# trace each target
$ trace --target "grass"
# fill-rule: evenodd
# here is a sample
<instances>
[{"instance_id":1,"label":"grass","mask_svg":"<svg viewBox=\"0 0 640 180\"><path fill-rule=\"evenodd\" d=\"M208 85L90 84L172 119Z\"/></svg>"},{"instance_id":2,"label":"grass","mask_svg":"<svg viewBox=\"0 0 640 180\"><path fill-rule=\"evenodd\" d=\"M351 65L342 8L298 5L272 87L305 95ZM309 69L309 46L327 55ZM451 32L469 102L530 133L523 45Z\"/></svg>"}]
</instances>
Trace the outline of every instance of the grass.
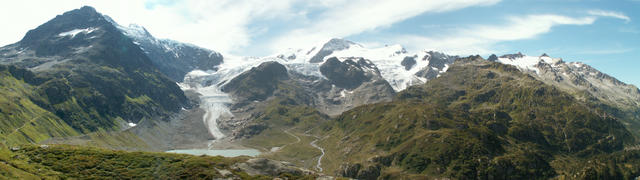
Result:
<instances>
[{"instance_id":1,"label":"grass","mask_svg":"<svg viewBox=\"0 0 640 180\"><path fill-rule=\"evenodd\" d=\"M117 151L78 146L58 145L41 146L29 145L22 145L19 150L12 152L5 148L0 151L0 178L21 179L111 179L115 177L122 179L205 179L233 177L243 179L270 179L274 177L260 176L251 176L244 172L237 170L231 166L237 163L246 161L247 157L230 158L205 156L197 156L167 153L133 152ZM296 179L312 178L311 177L283 174L279 176ZM230 170L230 175L223 175L218 170Z\"/></svg>"},{"instance_id":2,"label":"grass","mask_svg":"<svg viewBox=\"0 0 640 180\"><path fill-rule=\"evenodd\" d=\"M21 79L17 79L8 71L0 71L0 138L4 143L8 145L26 143L36 143L54 137L72 136L79 135L77 131L73 129L57 116L35 104L32 100L41 98L36 92L36 87L28 83Z\"/></svg>"},{"instance_id":3,"label":"grass","mask_svg":"<svg viewBox=\"0 0 640 180\"><path fill-rule=\"evenodd\" d=\"M257 146L261 149L271 150L274 146L280 148L274 152L268 151L260 155L262 157L293 163L294 165L308 169L315 169L317 162L317 158L321 155L321 151L310 145L311 142L317 139L317 138L311 135L305 134L299 130L291 129L287 130L268 130L261 134L243 141L244 144L253 145L263 144L267 146ZM268 142L272 142L277 139L277 143L271 143L267 144L263 143L256 143L257 141ZM284 137L288 135L288 139ZM288 134L284 131L290 132ZM300 140L298 142L297 136Z\"/></svg>"}]
</instances>

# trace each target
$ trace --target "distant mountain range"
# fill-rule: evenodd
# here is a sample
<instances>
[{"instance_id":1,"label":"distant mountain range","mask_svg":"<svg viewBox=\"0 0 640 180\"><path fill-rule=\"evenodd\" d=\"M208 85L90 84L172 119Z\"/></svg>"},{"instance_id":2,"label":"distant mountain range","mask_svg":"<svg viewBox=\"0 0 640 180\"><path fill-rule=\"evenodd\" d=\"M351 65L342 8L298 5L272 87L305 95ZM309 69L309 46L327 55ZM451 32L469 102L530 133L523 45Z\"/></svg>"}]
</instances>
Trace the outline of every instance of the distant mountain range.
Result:
<instances>
[{"instance_id":1,"label":"distant mountain range","mask_svg":"<svg viewBox=\"0 0 640 180\"><path fill-rule=\"evenodd\" d=\"M485 59L479 56L461 57L434 51L407 52L400 44L371 49L345 39L333 38L307 49L293 49L263 57L241 57L223 54L193 45L154 37L143 27L136 25L122 26L89 6L64 13L28 32L21 41L0 48L0 137L3 146L12 147L27 143L84 145L123 150L164 151L175 149L253 148L263 152L262 157L289 162L296 166L317 171L294 171L317 177L319 173L361 179L414 179L430 178L479 179L582 178L631 178L640 176L640 156L636 146L640 131L640 89L622 82L584 63L570 62L544 54L538 57L520 54L492 55ZM268 161L243 159L244 163ZM270 176L286 176L282 174L264 174ZM28 153L35 150L14 152Z\"/></svg>"}]
</instances>

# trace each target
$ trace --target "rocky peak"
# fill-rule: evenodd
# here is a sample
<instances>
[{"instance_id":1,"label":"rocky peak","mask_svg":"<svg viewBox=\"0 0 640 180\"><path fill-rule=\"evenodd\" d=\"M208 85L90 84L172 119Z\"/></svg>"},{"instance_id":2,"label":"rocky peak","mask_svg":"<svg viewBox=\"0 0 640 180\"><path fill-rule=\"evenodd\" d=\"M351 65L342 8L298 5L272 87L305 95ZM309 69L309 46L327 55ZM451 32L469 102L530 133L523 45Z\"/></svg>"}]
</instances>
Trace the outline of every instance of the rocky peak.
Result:
<instances>
[{"instance_id":1,"label":"rocky peak","mask_svg":"<svg viewBox=\"0 0 640 180\"><path fill-rule=\"evenodd\" d=\"M415 66L417 62L416 62L415 58L417 57L413 56L407 56L401 61L401 65L405 67L405 70L409 70Z\"/></svg>"},{"instance_id":2,"label":"rocky peak","mask_svg":"<svg viewBox=\"0 0 640 180\"><path fill-rule=\"evenodd\" d=\"M338 38L333 38L323 45L321 49L311 58L309 62L314 63L319 63L323 61L325 57L336 51L347 49L351 46L353 45L357 45L356 43L346 40Z\"/></svg>"},{"instance_id":3,"label":"rocky peak","mask_svg":"<svg viewBox=\"0 0 640 180\"><path fill-rule=\"evenodd\" d=\"M320 70L323 75L333 84L339 87L347 89L353 89L359 86L364 82L371 80L375 75L379 75L379 71L372 62L364 59L365 58L349 59L345 60L341 62L337 58L334 57L327 59L327 61L320 66Z\"/></svg>"},{"instance_id":4,"label":"rocky peak","mask_svg":"<svg viewBox=\"0 0 640 180\"><path fill-rule=\"evenodd\" d=\"M513 60L521 58L525 57L524 56L521 52L516 53L518 54L506 54L502 56L499 57L501 58L505 58Z\"/></svg>"},{"instance_id":5,"label":"rocky peak","mask_svg":"<svg viewBox=\"0 0 640 180\"><path fill-rule=\"evenodd\" d=\"M88 6L81 7L83 8L73 10L57 16L53 19L44 24L40 25L35 29L28 31L27 33L21 41L21 44L31 45L45 39L60 35L61 33L68 32L72 31L76 29L80 30L90 28L95 28L102 27L109 24L103 16L99 13L92 7Z\"/></svg>"},{"instance_id":6,"label":"rocky peak","mask_svg":"<svg viewBox=\"0 0 640 180\"><path fill-rule=\"evenodd\" d=\"M251 69L240 74L222 87L222 91L230 93L240 102L249 101L261 101L271 96L276 89L280 80L289 79L288 71L284 65L274 61L268 61L270 62L265 62L256 67L251 68Z\"/></svg>"},{"instance_id":7,"label":"rocky peak","mask_svg":"<svg viewBox=\"0 0 640 180\"><path fill-rule=\"evenodd\" d=\"M196 69L201 70L217 70L217 66L222 63L223 57L220 53L193 45L179 42L167 39L158 39L151 35L145 27L135 24L131 24L128 26L122 26L118 24L109 17L104 14L104 18L117 28L121 32L132 39L137 45L141 47L144 52L158 69L164 74L173 80L177 82L183 81L186 74L191 71Z\"/></svg>"},{"instance_id":8,"label":"rocky peak","mask_svg":"<svg viewBox=\"0 0 640 180\"><path fill-rule=\"evenodd\" d=\"M488 58L487 60L489 61L496 62L498 59L497 55L493 54L491 54Z\"/></svg>"},{"instance_id":9,"label":"rocky peak","mask_svg":"<svg viewBox=\"0 0 640 180\"><path fill-rule=\"evenodd\" d=\"M428 66L430 67L434 67L441 70L448 64L452 64L458 57L459 56L450 56L443 53L433 51L429 51L428 54L430 54L430 57Z\"/></svg>"}]
</instances>

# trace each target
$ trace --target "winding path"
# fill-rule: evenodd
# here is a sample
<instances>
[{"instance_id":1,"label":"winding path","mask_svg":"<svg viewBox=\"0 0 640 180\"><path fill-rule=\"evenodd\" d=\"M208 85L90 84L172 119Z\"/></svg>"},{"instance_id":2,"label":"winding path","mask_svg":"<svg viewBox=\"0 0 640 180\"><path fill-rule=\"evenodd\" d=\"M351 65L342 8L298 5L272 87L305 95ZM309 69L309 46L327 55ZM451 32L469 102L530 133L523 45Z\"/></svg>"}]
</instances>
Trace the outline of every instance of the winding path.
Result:
<instances>
[{"instance_id":1,"label":"winding path","mask_svg":"<svg viewBox=\"0 0 640 180\"><path fill-rule=\"evenodd\" d=\"M319 172L322 172L323 170L321 162L322 158L325 156L325 152L324 148L321 147L316 144L317 141L322 139L319 137L307 134L309 132L308 131L303 134L305 136L317 138L314 141L310 142L310 145L315 148L321 151L322 154L319 156L317 161L316 168ZM301 141L300 137L290 132L290 130L295 129L293 128L289 128L291 129L284 130L285 133L296 138L296 142L293 142L285 145L281 147L279 147L278 151L282 149L283 149L288 145L289 145L301 142ZM277 151L273 151L276 152L278 152Z\"/></svg>"},{"instance_id":2,"label":"winding path","mask_svg":"<svg viewBox=\"0 0 640 180\"><path fill-rule=\"evenodd\" d=\"M311 142L311 143L309 144L315 148L319 149L322 153L318 158L317 164L316 167L320 173L321 172L323 171L323 170L321 166L321 161L325 154L325 152L324 148L320 147L319 146L315 144L318 140L319 140L321 139L316 137L317 139Z\"/></svg>"},{"instance_id":3,"label":"winding path","mask_svg":"<svg viewBox=\"0 0 640 180\"><path fill-rule=\"evenodd\" d=\"M285 148L286 146L297 143L301 142L301 139L297 136L294 134L290 132L289 131L294 128L292 128L282 131L289 135L295 137L297 139L296 142L291 142L293 143L286 144L278 148L278 151ZM276 150L275 152L277 152Z\"/></svg>"}]
</instances>

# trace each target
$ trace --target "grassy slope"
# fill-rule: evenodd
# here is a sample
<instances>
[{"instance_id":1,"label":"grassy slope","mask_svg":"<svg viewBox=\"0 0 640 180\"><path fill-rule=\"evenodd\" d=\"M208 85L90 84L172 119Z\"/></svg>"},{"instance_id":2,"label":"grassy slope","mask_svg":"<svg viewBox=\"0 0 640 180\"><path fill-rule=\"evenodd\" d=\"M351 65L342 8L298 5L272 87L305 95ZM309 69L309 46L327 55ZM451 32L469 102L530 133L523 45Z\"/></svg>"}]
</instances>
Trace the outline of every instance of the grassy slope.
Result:
<instances>
[{"instance_id":1,"label":"grassy slope","mask_svg":"<svg viewBox=\"0 0 640 180\"><path fill-rule=\"evenodd\" d=\"M0 139L7 145L23 143L36 143L52 137L57 137L78 135L77 131L73 129L61 119L50 112L33 103L31 99L35 99L42 98L35 92L37 87L32 86L21 79L17 79L7 70L6 65L0 68Z\"/></svg>"},{"instance_id":2,"label":"grassy slope","mask_svg":"<svg viewBox=\"0 0 640 180\"><path fill-rule=\"evenodd\" d=\"M265 151L269 151L275 147L281 148L280 150L263 154L262 156L267 158L290 162L298 166L310 169L316 166L317 158L322 152L310 145L312 141L317 139L312 133L307 131L312 130L328 119L328 117L314 109L304 105L300 105L290 98L284 98L276 97L268 101L264 106L262 115L255 119L253 123L268 126L265 130L251 137L240 141L244 145ZM300 137L300 141L296 140Z\"/></svg>"},{"instance_id":3,"label":"grassy slope","mask_svg":"<svg viewBox=\"0 0 640 180\"><path fill-rule=\"evenodd\" d=\"M45 147L26 145L19 150L12 152L5 148L0 148L0 178L21 179L66 179L70 178L77 179L109 179L116 177L123 179L207 179L229 177L236 177L244 179L271 179L274 177L258 176L250 176L245 173L232 169L233 164L246 161L247 157L230 158L203 156L196 156L166 153L128 152L107 150L84 147L60 145L56 145ZM294 176L282 173L281 177L287 177L297 179L312 178L310 177ZM232 174L224 176L217 170L229 170Z\"/></svg>"},{"instance_id":4,"label":"grassy slope","mask_svg":"<svg viewBox=\"0 0 640 180\"><path fill-rule=\"evenodd\" d=\"M363 177L381 168L381 176L387 178L451 177L456 178L548 178L560 175L572 175L582 167L571 169L564 164L579 163L586 159L601 158L609 153L622 150L624 144L636 143L628 131L617 121L599 113L600 111L579 103L571 96L521 73L514 67L478 60L467 60L451 67L448 73L421 86L414 86L400 93L394 102L360 106L344 113L333 122L323 127L330 136L319 144L327 149L327 159L322 162L327 171ZM639 175L637 166L623 166L615 164L610 167L625 167L590 171L596 177L610 171L630 177ZM616 162L620 163L637 162L636 155ZM616 153L627 155L638 151ZM341 172L346 169L352 172ZM562 164L560 160L568 161Z\"/></svg>"}]
</instances>

